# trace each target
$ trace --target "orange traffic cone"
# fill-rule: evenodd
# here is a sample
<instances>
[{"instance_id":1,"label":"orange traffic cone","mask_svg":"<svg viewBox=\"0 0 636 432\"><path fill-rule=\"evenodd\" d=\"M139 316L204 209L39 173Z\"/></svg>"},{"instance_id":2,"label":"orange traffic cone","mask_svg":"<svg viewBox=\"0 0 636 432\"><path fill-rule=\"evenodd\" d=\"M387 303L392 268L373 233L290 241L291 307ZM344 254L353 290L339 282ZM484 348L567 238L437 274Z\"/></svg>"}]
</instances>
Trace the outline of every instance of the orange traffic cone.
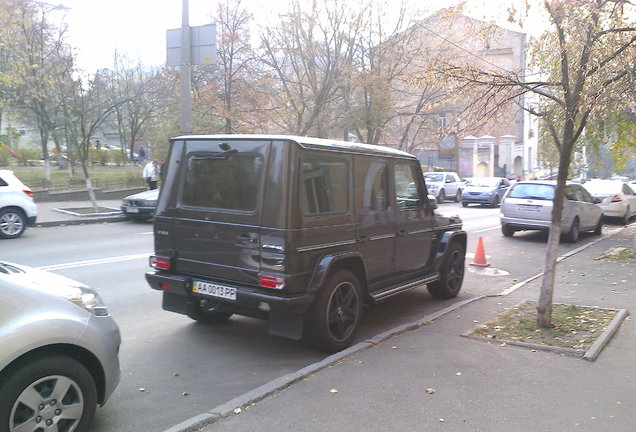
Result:
<instances>
[{"instance_id":1,"label":"orange traffic cone","mask_svg":"<svg viewBox=\"0 0 636 432\"><path fill-rule=\"evenodd\" d=\"M488 267L490 264L487 262L484 249L483 242L483 237L479 236L477 244L477 247L473 261L469 265L484 267Z\"/></svg>"}]
</instances>

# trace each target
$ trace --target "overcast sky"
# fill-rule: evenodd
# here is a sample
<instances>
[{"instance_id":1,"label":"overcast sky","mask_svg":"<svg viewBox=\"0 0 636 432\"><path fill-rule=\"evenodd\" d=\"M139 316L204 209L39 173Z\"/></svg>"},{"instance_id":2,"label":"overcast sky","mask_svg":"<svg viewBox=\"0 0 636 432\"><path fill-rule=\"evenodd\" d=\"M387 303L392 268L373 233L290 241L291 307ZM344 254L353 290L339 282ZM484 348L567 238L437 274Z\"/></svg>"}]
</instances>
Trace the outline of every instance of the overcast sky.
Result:
<instances>
[{"instance_id":1,"label":"overcast sky","mask_svg":"<svg viewBox=\"0 0 636 432\"><path fill-rule=\"evenodd\" d=\"M79 63L86 73L91 73L99 69L112 67L115 50L129 56L147 66L158 66L165 63L166 30L181 27L182 0L49 0L49 4L61 3L68 8L65 21L68 25L68 42L75 48ZM189 0L190 16L190 26L196 26L211 23L217 11L218 0ZM242 4L258 19L276 12L286 11L290 2L286 0L242 0ZM506 9L502 5L512 0L471 0L481 14L486 15ZM429 5L434 8L446 7L457 0L412 0L415 5Z\"/></svg>"}]
</instances>

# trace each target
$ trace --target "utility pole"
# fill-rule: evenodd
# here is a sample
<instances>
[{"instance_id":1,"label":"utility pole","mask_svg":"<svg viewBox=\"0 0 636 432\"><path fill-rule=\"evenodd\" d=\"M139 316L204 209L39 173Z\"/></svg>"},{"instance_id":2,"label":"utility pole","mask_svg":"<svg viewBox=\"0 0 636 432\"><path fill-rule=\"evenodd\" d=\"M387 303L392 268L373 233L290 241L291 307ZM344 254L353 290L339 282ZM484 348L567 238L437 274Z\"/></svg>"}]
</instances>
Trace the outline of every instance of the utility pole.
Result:
<instances>
[{"instance_id":1,"label":"utility pole","mask_svg":"<svg viewBox=\"0 0 636 432\"><path fill-rule=\"evenodd\" d=\"M189 23L189 0L182 0L182 24L181 28L166 30L166 66L179 66L181 84L180 107L180 131L182 135L193 134L192 119L191 78L191 71L192 65L216 65L216 24L191 27Z\"/></svg>"},{"instance_id":2,"label":"utility pole","mask_svg":"<svg viewBox=\"0 0 636 432\"><path fill-rule=\"evenodd\" d=\"M192 112L191 89L191 76L190 39L191 35L189 23L189 4L188 0L182 0L182 13L181 44L180 46L181 52L180 73L181 77L181 103L180 132L183 134L192 134Z\"/></svg>"}]
</instances>

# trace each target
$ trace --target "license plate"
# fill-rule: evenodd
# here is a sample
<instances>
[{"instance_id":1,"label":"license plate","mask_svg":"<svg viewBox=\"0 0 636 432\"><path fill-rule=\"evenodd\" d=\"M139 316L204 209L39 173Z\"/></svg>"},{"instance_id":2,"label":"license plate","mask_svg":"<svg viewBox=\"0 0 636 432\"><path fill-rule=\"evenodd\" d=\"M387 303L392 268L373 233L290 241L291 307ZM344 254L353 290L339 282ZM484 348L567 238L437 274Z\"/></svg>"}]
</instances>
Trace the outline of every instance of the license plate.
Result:
<instances>
[{"instance_id":1,"label":"license plate","mask_svg":"<svg viewBox=\"0 0 636 432\"><path fill-rule=\"evenodd\" d=\"M127 212L132 213L138 213L139 211L139 209L135 207L127 207Z\"/></svg>"},{"instance_id":2,"label":"license plate","mask_svg":"<svg viewBox=\"0 0 636 432\"><path fill-rule=\"evenodd\" d=\"M194 280L192 288L193 292L200 294L221 298L231 300L236 300L236 289L234 288L201 281Z\"/></svg>"},{"instance_id":3,"label":"license plate","mask_svg":"<svg viewBox=\"0 0 636 432\"><path fill-rule=\"evenodd\" d=\"M530 205L518 205L517 208L519 211L534 212L539 212L541 207L540 206Z\"/></svg>"}]
</instances>

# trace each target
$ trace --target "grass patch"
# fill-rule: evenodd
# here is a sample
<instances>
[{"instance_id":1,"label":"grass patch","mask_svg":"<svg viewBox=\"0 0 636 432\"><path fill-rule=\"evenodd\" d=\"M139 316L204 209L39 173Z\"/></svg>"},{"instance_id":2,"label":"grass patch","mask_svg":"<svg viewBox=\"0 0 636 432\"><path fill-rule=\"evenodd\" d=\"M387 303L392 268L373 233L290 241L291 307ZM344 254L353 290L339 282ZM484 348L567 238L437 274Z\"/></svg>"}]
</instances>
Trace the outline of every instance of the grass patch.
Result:
<instances>
[{"instance_id":1,"label":"grass patch","mask_svg":"<svg viewBox=\"0 0 636 432\"><path fill-rule=\"evenodd\" d=\"M537 327L536 322L537 315L536 302L525 301L511 308L476 329L474 334L484 337L494 339L581 350L588 350L609 325L617 314L617 310L583 306L558 304L553 305L552 323L553 327L549 329L542 329Z\"/></svg>"},{"instance_id":2,"label":"grass patch","mask_svg":"<svg viewBox=\"0 0 636 432\"><path fill-rule=\"evenodd\" d=\"M612 247L599 257L595 258L597 260L604 260L620 262L636 262L636 254L630 249L626 247L620 247Z\"/></svg>"},{"instance_id":3,"label":"grass patch","mask_svg":"<svg viewBox=\"0 0 636 432\"><path fill-rule=\"evenodd\" d=\"M80 189L85 188L85 180L80 169L76 169L74 175L70 175L68 169L61 170L51 166L50 173L50 181L46 182L44 167L35 167L11 166L6 168L14 172L17 177L26 185L32 189L36 190L41 189L58 190L71 189ZM124 166L92 166L89 171L94 188L112 189L141 186L145 184L142 177L142 173L143 167L134 165L128 165Z\"/></svg>"}]
</instances>

